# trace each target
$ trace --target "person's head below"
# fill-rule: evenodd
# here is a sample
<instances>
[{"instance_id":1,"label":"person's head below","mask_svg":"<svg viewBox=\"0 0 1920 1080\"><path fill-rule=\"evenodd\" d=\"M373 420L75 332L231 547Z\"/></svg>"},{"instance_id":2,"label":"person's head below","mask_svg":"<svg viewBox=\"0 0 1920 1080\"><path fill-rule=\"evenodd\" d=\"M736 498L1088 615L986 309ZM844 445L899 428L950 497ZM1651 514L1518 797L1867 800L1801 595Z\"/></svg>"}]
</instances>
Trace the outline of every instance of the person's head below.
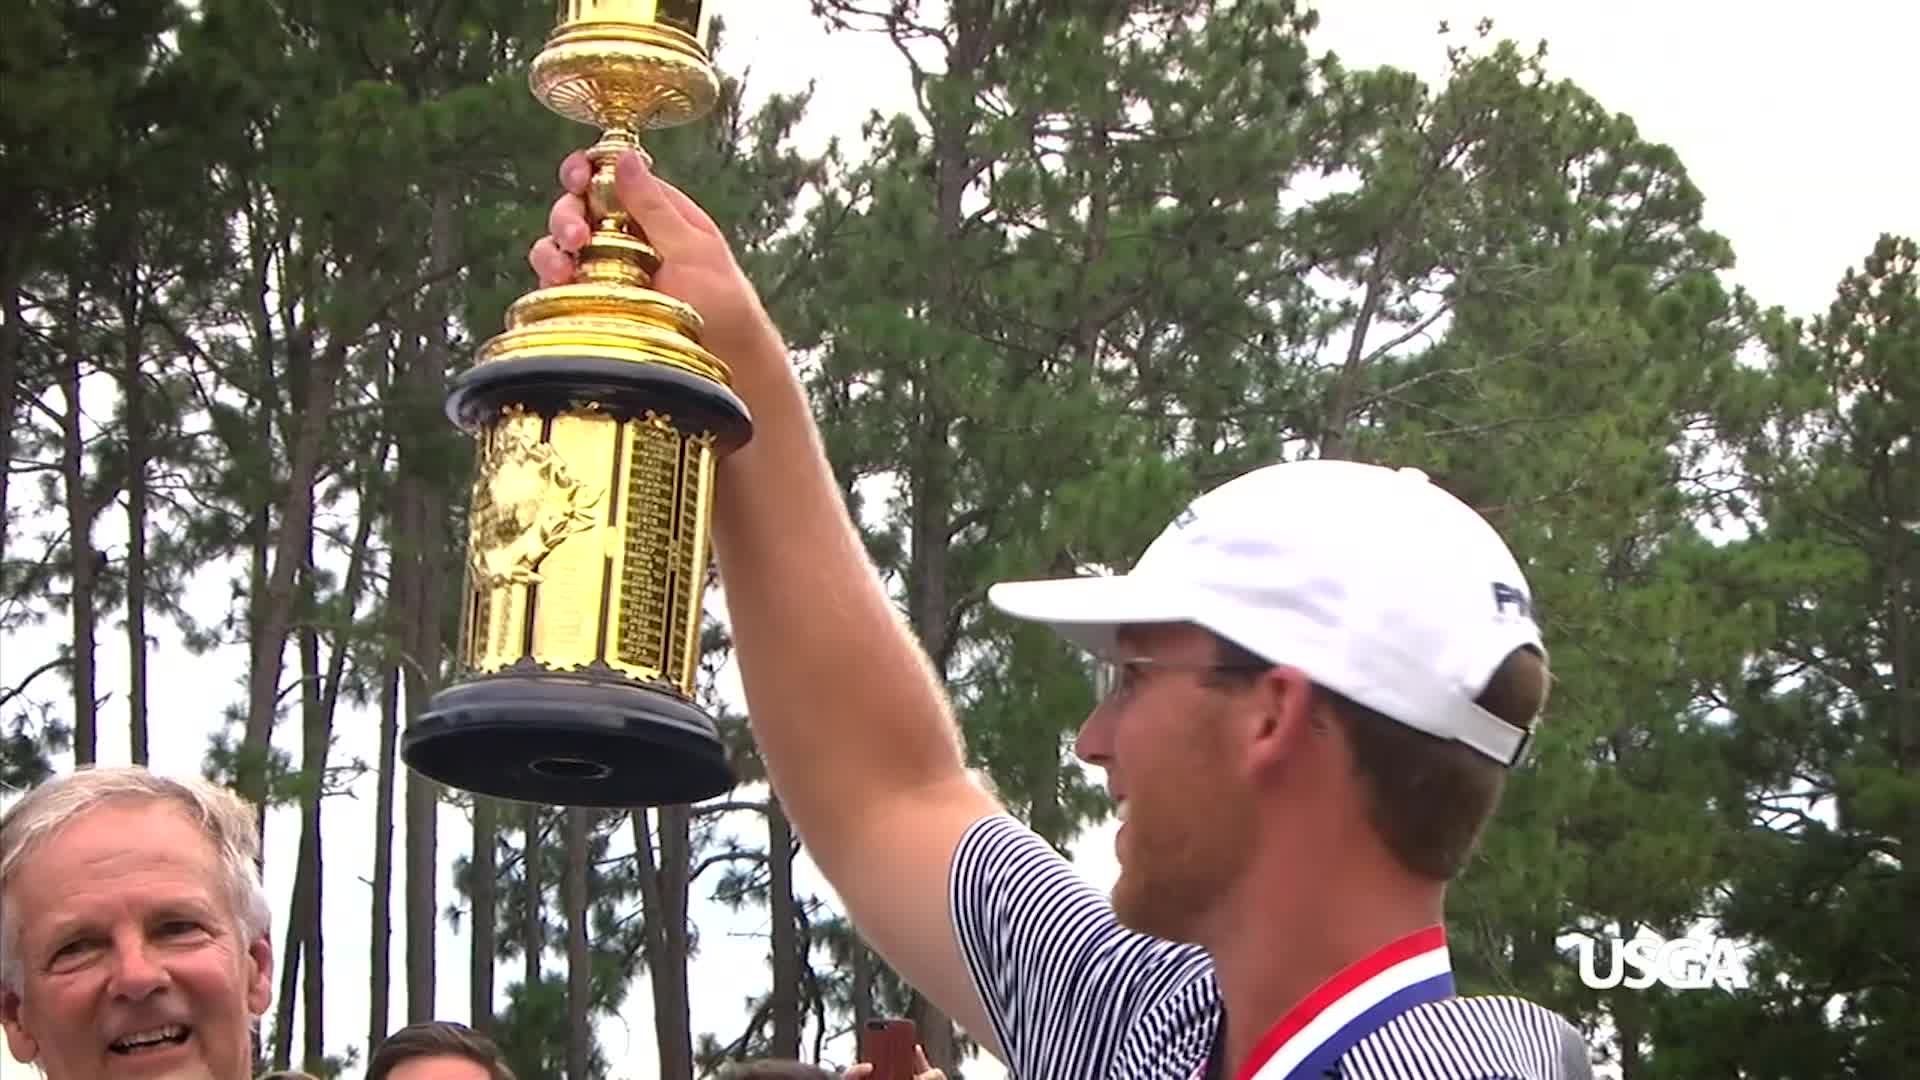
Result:
<instances>
[{"instance_id":1,"label":"person's head below","mask_svg":"<svg viewBox=\"0 0 1920 1080\"><path fill-rule=\"evenodd\" d=\"M447 1021L423 1021L401 1028L384 1039L369 1058L365 1080L516 1080L499 1048L492 1039L465 1025Z\"/></svg>"},{"instance_id":2,"label":"person's head below","mask_svg":"<svg viewBox=\"0 0 1920 1080\"><path fill-rule=\"evenodd\" d=\"M789 1059L763 1059L740 1062L723 1068L719 1075L719 1080L840 1080L840 1075L819 1066Z\"/></svg>"},{"instance_id":3,"label":"person's head below","mask_svg":"<svg viewBox=\"0 0 1920 1080\"><path fill-rule=\"evenodd\" d=\"M135 1074L247 1080L253 1075L252 1033L271 1002L272 959L270 911L259 875L256 818L253 808L231 792L201 779L164 777L141 768L89 768L47 782L28 792L0 818L0 1024L13 1059L36 1066L48 1080L85 1080Z\"/></svg>"},{"instance_id":4,"label":"person's head below","mask_svg":"<svg viewBox=\"0 0 1920 1080\"><path fill-rule=\"evenodd\" d=\"M1437 921L1444 887L1468 861L1545 704L1550 678L1525 576L1502 540L1478 514L1416 472L1338 461L1307 461L1257 469L1199 498L1166 529L1127 575L996 585L991 600L1010 615L1046 623L1106 661L1103 695L1077 736L1078 756L1105 769L1123 823L1115 844L1122 869L1112 897L1119 918L1134 929L1177 940L1215 944L1251 909L1310 904L1380 923L1427 909Z\"/></svg>"}]
</instances>

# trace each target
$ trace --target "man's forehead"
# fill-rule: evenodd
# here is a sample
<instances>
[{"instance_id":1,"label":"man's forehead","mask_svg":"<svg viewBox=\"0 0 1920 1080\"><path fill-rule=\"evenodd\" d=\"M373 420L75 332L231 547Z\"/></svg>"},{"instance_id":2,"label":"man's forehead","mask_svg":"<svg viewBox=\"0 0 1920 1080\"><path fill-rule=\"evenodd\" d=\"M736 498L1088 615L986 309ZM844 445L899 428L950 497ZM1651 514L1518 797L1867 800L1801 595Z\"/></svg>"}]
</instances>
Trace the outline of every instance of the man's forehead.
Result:
<instances>
[{"instance_id":1,"label":"man's forehead","mask_svg":"<svg viewBox=\"0 0 1920 1080\"><path fill-rule=\"evenodd\" d=\"M27 851L8 882L8 891L22 893L85 890L90 882L123 880L136 875L146 880L144 887L205 895L219 856L211 843L184 812L166 803L113 802L87 809L53 830Z\"/></svg>"},{"instance_id":2,"label":"man's forehead","mask_svg":"<svg viewBox=\"0 0 1920 1080\"><path fill-rule=\"evenodd\" d=\"M54 937L80 928L95 927L123 913L132 913L143 922L154 919L210 919L220 916L222 906L212 886L196 878L184 878L170 882L145 882L137 892L104 890L90 891L83 889L69 891L69 903L45 910L41 918L28 920L29 927L37 925L40 935Z\"/></svg>"},{"instance_id":3,"label":"man's forehead","mask_svg":"<svg viewBox=\"0 0 1920 1080\"><path fill-rule=\"evenodd\" d=\"M28 854L29 861L43 857L50 849L64 848L64 855L153 849L158 847L187 848L195 854L213 854L213 842L185 810L167 800L143 798L114 798L85 808L50 830ZM189 834L198 842L183 843Z\"/></svg>"},{"instance_id":4,"label":"man's forehead","mask_svg":"<svg viewBox=\"0 0 1920 1080\"><path fill-rule=\"evenodd\" d=\"M1211 636L1202 628L1190 623L1144 623L1119 626L1115 632L1115 641L1124 650L1131 651L1175 649L1191 643L1202 646Z\"/></svg>"},{"instance_id":5,"label":"man's forehead","mask_svg":"<svg viewBox=\"0 0 1920 1080\"><path fill-rule=\"evenodd\" d=\"M397 1064L389 1073L389 1080L490 1080L491 1074L487 1067L470 1058L455 1054L433 1054L408 1059Z\"/></svg>"}]
</instances>

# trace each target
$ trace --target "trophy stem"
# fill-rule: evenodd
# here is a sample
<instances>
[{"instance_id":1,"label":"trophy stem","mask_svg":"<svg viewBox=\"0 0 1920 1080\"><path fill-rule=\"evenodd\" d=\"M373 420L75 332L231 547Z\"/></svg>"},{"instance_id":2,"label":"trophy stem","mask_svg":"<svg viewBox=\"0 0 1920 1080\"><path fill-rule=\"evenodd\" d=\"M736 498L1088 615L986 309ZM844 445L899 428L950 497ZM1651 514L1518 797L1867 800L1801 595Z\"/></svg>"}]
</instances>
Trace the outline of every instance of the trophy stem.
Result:
<instances>
[{"instance_id":1,"label":"trophy stem","mask_svg":"<svg viewBox=\"0 0 1920 1080\"><path fill-rule=\"evenodd\" d=\"M593 168L587 191L587 211L594 230L580 257L579 280L602 284L647 289L662 260L619 201L615 191L616 163L628 151L646 154L633 133L620 128L608 128L586 154Z\"/></svg>"}]
</instances>

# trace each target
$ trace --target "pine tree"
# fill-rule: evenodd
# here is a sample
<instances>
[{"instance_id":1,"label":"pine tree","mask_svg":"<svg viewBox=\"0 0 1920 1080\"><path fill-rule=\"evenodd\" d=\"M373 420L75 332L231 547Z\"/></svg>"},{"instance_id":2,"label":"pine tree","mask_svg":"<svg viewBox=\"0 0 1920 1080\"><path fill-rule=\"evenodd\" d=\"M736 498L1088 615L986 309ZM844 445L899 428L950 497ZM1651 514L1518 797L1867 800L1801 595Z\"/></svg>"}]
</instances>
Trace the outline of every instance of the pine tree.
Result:
<instances>
[{"instance_id":1,"label":"pine tree","mask_svg":"<svg viewBox=\"0 0 1920 1080\"><path fill-rule=\"evenodd\" d=\"M1656 1018L1646 1076L1681 1077L1735 1069L1753 1077L1849 1077L1899 1074L1920 1054L1911 1018L1920 1006L1920 953L1913 934L1898 932L1920 908L1920 875L1904 856L1920 841L1920 677L1913 629L1920 621L1920 457L1912 436L1920 427L1920 245L1911 238L1882 236L1860 265L1846 272L1826 313L1800 320L1772 311L1757 321L1766 359L1746 394L1729 397L1721 421L1741 459L1737 511L1752 533L1732 548L1717 585L1765 617L1769 635L1747 664L1726 673L1721 692L1729 715L1719 739L1727 776L1719 797L1728 823L1727 880L1712 911L1723 934L1752 944L1744 992L1678 1000Z\"/></svg>"}]
</instances>

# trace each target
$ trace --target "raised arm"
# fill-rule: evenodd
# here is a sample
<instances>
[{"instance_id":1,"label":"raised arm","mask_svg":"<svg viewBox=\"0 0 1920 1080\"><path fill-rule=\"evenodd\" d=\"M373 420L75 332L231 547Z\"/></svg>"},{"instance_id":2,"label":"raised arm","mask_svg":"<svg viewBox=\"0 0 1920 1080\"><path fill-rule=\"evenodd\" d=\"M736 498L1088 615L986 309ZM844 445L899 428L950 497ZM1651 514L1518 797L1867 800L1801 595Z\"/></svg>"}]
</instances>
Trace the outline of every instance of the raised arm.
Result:
<instances>
[{"instance_id":1,"label":"raised arm","mask_svg":"<svg viewBox=\"0 0 1920 1080\"><path fill-rule=\"evenodd\" d=\"M754 417L754 439L721 463L715 485L714 543L754 734L784 809L861 932L900 973L985 1045L995 1039L956 939L948 896L950 864L967 827L1002 808L969 774L948 701L925 656L892 605L849 517L785 346L718 229L703 211L630 155L620 163L616 194L663 257L655 287L694 306L706 321L703 343L731 367L735 387ZM550 214L550 236L536 244L529 258L546 284L572 279L572 252L587 238L582 201L588 164L578 153L561 166L567 192Z\"/></svg>"}]
</instances>

